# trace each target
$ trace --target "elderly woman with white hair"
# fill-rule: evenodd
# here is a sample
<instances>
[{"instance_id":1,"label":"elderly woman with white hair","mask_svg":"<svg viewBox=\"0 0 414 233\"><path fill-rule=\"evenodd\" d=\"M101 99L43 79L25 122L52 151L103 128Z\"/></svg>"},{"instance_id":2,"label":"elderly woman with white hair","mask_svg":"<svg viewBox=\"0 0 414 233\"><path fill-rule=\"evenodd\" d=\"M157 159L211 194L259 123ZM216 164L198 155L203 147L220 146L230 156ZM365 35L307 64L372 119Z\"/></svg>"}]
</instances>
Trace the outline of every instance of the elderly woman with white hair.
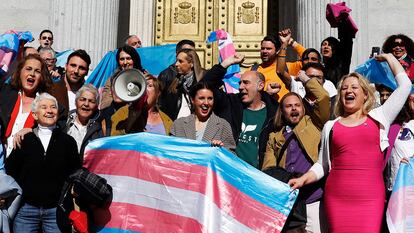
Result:
<instances>
[{"instance_id":1,"label":"elderly woman with white hair","mask_svg":"<svg viewBox=\"0 0 414 233\"><path fill-rule=\"evenodd\" d=\"M98 91L94 86L90 84L86 84L80 88L76 94L75 101L76 109L69 112L68 121L67 119L66 127L64 130L67 134L71 136L76 140L79 152L82 158L86 146L90 141L101 137L105 136L99 115L100 115L98 110L99 100L100 99Z\"/></svg>"},{"instance_id":2,"label":"elderly woman with white hair","mask_svg":"<svg viewBox=\"0 0 414 233\"><path fill-rule=\"evenodd\" d=\"M45 233L51 232L55 233L60 231L56 222L56 208L58 204L60 193L65 181L72 172L81 167L81 161L78 152L76 142L72 137L61 131L56 125L58 117L58 105L56 99L52 96L46 93L42 93L36 97L32 104L31 110L34 118L38 126L25 135L20 148L14 149L10 155L6 160L5 164L6 172L15 179L23 191L23 205L19 210L14 221L13 228L13 233L25 232L25 233L41 231Z\"/></svg>"}]
</instances>

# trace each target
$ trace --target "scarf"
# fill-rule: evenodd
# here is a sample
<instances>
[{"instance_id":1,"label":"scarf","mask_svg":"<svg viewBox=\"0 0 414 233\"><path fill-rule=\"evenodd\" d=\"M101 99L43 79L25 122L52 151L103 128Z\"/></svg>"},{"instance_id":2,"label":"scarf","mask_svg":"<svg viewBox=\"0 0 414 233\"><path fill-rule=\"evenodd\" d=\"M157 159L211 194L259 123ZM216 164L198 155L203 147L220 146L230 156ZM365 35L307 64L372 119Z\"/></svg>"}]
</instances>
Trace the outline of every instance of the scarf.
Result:
<instances>
[{"instance_id":1,"label":"scarf","mask_svg":"<svg viewBox=\"0 0 414 233\"><path fill-rule=\"evenodd\" d=\"M18 116L21 102L21 94L19 93L15 104L7 127L6 132L3 139L5 140L11 135L14 124L17 117ZM25 128L31 128L34 126L35 122L35 121L32 115L32 114L31 110L25 122L24 127Z\"/></svg>"}]
</instances>

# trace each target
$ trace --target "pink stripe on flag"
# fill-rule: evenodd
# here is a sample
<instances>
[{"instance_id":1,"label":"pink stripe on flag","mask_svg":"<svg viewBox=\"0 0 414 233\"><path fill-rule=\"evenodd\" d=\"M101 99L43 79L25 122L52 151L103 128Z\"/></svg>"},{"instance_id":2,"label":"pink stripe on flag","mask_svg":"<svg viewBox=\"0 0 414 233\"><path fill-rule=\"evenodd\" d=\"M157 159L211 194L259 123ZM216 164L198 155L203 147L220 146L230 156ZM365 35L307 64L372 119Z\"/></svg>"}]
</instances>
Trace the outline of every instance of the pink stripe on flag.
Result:
<instances>
[{"instance_id":1,"label":"pink stripe on flag","mask_svg":"<svg viewBox=\"0 0 414 233\"><path fill-rule=\"evenodd\" d=\"M220 29L216 31L217 38L220 40L227 39L227 35L228 35L226 31L222 29Z\"/></svg>"},{"instance_id":2,"label":"pink stripe on flag","mask_svg":"<svg viewBox=\"0 0 414 233\"><path fill-rule=\"evenodd\" d=\"M203 226L193 219L150 208L124 203L113 202L109 208L110 214L97 211L96 216L108 216L104 218L95 219L95 223L99 226L105 226L105 228L114 228L138 232L206 232L206 229L203 229ZM158 222L154 222L154 219L162 219L165 221ZM108 220L109 217L111 221L107 222L104 219ZM151 224L141 224L143 223L153 223Z\"/></svg>"},{"instance_id":3,"label":"pink stripe on flag","mask_svg":"<svg viewBox=\"0 0 414 233\"><path fill-rule=\"evenodd\" d=\"M124 176L128 176L168 186L197 192L208 196L218 207L243 224L253 229L264 231L271 229L281 229L286 219L286 216L267 206L255 200L237 189L219 176L209 168L198 165L181 162L164 158L158 157L135 151L117 150L90 150L87 154L84 164L88 169L98 174L102 174ZM220 187L219 189L209 190L205 190L206 187ZM206 183L207 180L217 184Z\"/></svg>"},{"instance_id":4,"label":"pink stripe on flag","mask_svg":"<svg viewBox=\"0 0 414 233\"><path fill-rule=\"evenodd\" d=\"M224 47L219 49L220 57L221 55L222 60L224 60L229 57L234 55L236 52L235 48L234 47L233 43L230 43L224 46Z\"/></svg>"},{"instance_id":5,"label":"pink stripe on flag","mask_svg":"<svg viewBox=\"0 0 414 233\"><path fill-rule=\"evenodd\" d=\"M240 90L233 88L235 87L232 87L229 83L225 83L225 88L227 93L236 93Z\"/></svg>"},{"instance_id":6,"label":"pink stripe on flag","mask_svg":"<svg viewBox=\"0 0 414 233\"><path fill-rule=\"evenodd\" d=\"M413 193L414 193L414 187L410 186L401 188L396 192L391 195L387 209L387 211L392 220L392 222L396 223L404 221L407 217L414 217L414 199L410 198L408 198L408 194Z\"/></svg>"}]
</instances>

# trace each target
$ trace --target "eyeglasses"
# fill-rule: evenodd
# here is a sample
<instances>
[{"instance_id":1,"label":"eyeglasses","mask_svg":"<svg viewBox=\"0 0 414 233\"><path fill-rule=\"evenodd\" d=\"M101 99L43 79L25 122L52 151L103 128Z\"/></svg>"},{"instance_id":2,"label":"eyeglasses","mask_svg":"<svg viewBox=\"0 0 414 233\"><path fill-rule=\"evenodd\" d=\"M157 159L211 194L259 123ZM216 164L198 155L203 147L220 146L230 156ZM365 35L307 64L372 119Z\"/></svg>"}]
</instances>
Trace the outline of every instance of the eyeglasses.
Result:
<instances>
[{"instance_id":1,"label":"eyeglasses","mask_svg":"<svg viewBox=\"0 0 414 233\"><path fill-rule=\"evenodd\" d=\"M48 40L52 41L53 39L53 37L42 36L41 39L44 40Z\"/></svg>"},{"instance_id":2,"label":"eyeglasses","mask_svg":"<svg viewBox=\"0 0 414 233\"><path fill-rule=\"evenodd\" d=\"M56 61L56 58L48 58L44 59L46 63L51 63Z\"/></svg>"}]
</instances>

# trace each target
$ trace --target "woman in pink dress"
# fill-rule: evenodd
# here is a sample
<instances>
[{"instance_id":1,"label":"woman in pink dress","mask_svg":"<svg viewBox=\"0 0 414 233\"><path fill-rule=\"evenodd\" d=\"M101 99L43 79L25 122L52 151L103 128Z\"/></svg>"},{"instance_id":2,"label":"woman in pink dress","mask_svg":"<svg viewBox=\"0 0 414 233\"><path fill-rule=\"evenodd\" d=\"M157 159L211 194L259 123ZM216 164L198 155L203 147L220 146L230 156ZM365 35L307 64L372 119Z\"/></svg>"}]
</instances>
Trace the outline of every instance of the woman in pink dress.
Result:
<instances>
[{"instance_id":1,"label":"woman in pink dress","mask_svg":"<svg viewBox=\"0 0 414 233\"><path fill-rule=\"evenodd\" d=\"M379 61L387 61L396 79L398 86L385 104L373 110L375 101L373 90L366 79L355 72L344 76L340 82L335 107L335 113L339 118L326 123L322 132L321 146L318 163L314 164L311 169L300 178L290 180L289 183L293 189L299 188L306 184L313 183L328 174L324 197L325 207L331 233L346 232L380 232L385 200L385 189L382 174L385 163L383 152L388 146L387 134L390 125L405 103L401 99L406 99L410 93L411 83L402 66L391 54L381 54L375 58Z\"/></svg>"}]
</instances>

